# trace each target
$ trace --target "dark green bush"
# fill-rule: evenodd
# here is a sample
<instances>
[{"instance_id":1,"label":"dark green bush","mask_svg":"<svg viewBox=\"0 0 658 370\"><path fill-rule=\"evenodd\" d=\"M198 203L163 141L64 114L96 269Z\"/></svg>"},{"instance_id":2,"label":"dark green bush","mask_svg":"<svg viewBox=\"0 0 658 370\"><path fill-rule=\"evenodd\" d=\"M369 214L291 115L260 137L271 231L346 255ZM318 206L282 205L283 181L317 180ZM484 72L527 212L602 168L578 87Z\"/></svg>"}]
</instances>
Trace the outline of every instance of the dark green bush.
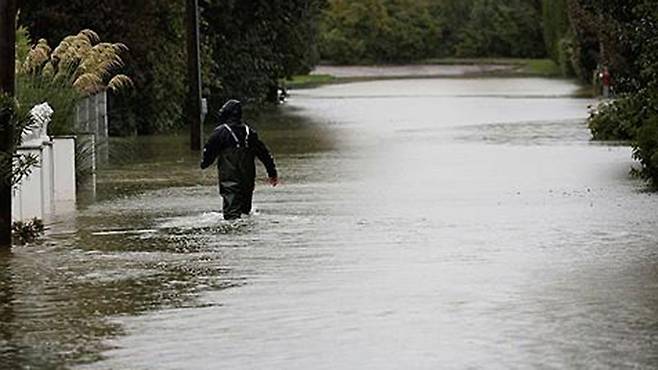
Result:
<instances>
[{"instance_id":1,"label":"dark green bush","mask_svg":"<svg viewBox=\"0 0 658 370\"><path fill-rule=\"evenodd\" d=\"M642 169L637 172L641 177L651 182L654 187L658 187L658 115L656 115L647 120L646 122L637 132L636 140L634 146L634 158L638 160L643 165Z\"/></svg>"},{"instance_id":2,"label":"dark green bush","mask_svg":"<svg viewBox=\"0 0 658 370\"><path fill-rule=\"evenodd\" d=\"M594 140L615 140L628 141L633 140L636 136L637 130L642 127L643 123L646 119L643 108L646 101L635 95L627 95L615 100L601 103L591 115L589 121L589 127L593 135Z\"/></svg>"},{"instance_id":3,"label":"dark green bush","mask_svg":"<svg viewBox=\"0 0 658 370\"><path fill-rule=\"evenodd\" d=\"M589 120L589 125L595 140L623 140L632 142L634 150L634 157L642 164L643 168L634 172L658 187L658 91L645 89L637 93L625 95L614 101L602 103L592 115Z\"/></svg>"},{"instance_id":4,"label":"dark green bush","mask_svg":"<svg viewBox=\"0 0 658 370\"><path fill-rule=\"evenodd\" d=\"M34 167L39 163L37 157L32 154L17 154L17 149L22 143L22 134L27 130L33 129L34 124L28 110L31 106L19 105L15 98L1 92L0 97L0 136L10 135L12 140L9 146L6 150L0 151L0 180L6 184L16 185L21 179L29 175Z\"/></svg>"},{"instance_id":5,"label":"dark green bush","mask_svg":"<svg viewBox=\"0 0 658 370\"><path fill-rule=\"evenodd\" d=\"M81 99L82 95L75 90L70 84L63 83L36 75L28 75L22 74L17 77L17 98L21 105L27 108L46 102L54 109L52 120L48 126L48 135L70 135L75 133L75 119L77 102Z\"/></svg>"},{"instance_id":6,"label":"dark green bush","mask_svg":"<svg viewBox=\"0 0 658 370\"><path fill-rule=\"evenodd\" d=\"M17 221L12 224L12 236L16 244L25 244L30 243L34 241L42 235L43 235L45 231L45 227L43 223L40 219L35 218L24 222L22 221Z\"/></svg>"}]
</instances>

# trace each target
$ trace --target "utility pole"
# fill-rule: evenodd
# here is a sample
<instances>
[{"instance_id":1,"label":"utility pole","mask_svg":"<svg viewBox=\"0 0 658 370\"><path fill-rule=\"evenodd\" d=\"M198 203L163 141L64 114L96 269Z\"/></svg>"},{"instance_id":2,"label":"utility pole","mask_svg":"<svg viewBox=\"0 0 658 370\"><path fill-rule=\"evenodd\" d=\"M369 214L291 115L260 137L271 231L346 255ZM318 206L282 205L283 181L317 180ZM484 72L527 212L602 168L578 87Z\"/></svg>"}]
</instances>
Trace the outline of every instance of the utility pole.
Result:
<instances>
[{"instance_id":1,"label":"utility pole","mask_svg":"<svg viewBox=\"0 0 658 370\"><path fill-rule=\"evenodd\" d=\"M15 53L16 23L17 5L16 0L0 0L0 93L14 96L15 92ZM8 181L0 181L0 249L7 249L11 247L12 239L11 235L12 217L12 190L11 179ZM7 153L11 151L13 138L13 131L11 117L7 116L0 116L0 151Z\"/></svg>"},{"instance_id":2,"label":"utility pole","mask_svg":"<svg viewBox=\"0 0 658 370\"><path fill-rule=\"evenodd\" d=\"M198 0L186 0L186 17L187 39L187 63L188 67L187 76L188 85L184 115L190 128L191 149L198 152L201 148L202 103L201 88L201 79L200 56L199 15Z\"/></svg>"}]
</instances>

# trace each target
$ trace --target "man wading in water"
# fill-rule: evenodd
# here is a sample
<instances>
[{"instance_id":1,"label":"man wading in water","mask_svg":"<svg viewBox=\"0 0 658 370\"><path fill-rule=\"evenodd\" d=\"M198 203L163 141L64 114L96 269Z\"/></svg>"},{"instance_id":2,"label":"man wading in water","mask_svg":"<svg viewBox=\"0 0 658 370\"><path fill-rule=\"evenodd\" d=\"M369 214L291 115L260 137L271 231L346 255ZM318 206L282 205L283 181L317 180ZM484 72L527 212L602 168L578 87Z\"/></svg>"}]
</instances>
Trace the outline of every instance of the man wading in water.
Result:
<instances>
[{"instance_id":1,"label":"man wading in water","mask_svg":"<svg viewBox=\"0 0 658 370\"><path fill-rule=\"evenodd\" d=\"M219 123L204 147L201 168L206 169L218 158L219 181L220 193L223 199L223 217L227 220L236 219L251 212L256 170L255 161L256 156L264 164L269 177L268 182L273 186L278 185L278 177L275 162L267 147L258 137L257 133L242 121L242 112L241 103L236 100L230 100L219 110Z\"/></svg>"}]
</instances>

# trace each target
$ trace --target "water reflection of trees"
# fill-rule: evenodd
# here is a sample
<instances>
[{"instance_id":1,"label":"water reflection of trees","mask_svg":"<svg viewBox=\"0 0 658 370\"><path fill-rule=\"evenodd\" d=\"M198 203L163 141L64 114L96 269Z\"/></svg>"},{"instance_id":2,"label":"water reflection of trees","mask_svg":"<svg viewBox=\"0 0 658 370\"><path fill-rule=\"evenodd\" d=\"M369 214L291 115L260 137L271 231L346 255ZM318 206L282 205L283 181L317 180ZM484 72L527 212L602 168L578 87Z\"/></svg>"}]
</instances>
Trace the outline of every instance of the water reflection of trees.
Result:
<instances>
[{"instance_id":1,"label":"water reflection of trees","mask_svg":"<svg viewBox=\"0 0 658 370\"><path fill-rule=\"evenodd\" d=\"M0 346L0 362L9 367L16 367L20 362L18 358L18 351L14 339L14 333L15 329L14 325L15 319L13 303L15 298L14 295L12 272L10 262L13 255L10 251L0 251Z\"/></svg>"},{"instance_id":2,"label":"water reflection of trees","mask_svg":"<svg viewBox=\"0 0 658 370\"><path fill-rule=\"evenodd\" d=\"M111 166L98 174L97 191L97 200L113 199L119 196L132 195L169 187L181 187L203 185L207 186L216 184L216 173L212 171L198 171L199 154L189 150L189 135L185 132L177 134L130 138L114 138L110 144L110 156ZM260 136L271 149L278 162L285 161L286 157L311 154L330 151L336 148L336 141L334 133L327 125L316 121L290 106L248 112L246 119L250 125L257 129ZM206 138L215 127L210 122L206 128Z\"/></svg>"},{"instance_id":3,"label":"water reflection of trees","mask_svg":"<svg viewBox=\"0 0 658 370\"><path fill-rule=\"evenodd\" d=\"M231 272L220 263L218 254L212 256L201 251L190 253L165 252L165 247L147 252L147 245L165 245L165 241L132 239L118 236L100 239L90 234L80 233L75 243L34 247L16 248L14 253L0 255L0 364L9 368L49 368L100 360L102 351L107 349L107 340L122 334L122 328L110 318L125 315L138 315L151 310L166 308L195 307L202 304L195 299L201 289L224 289L241 283L227 275Z\"/></svg>"}]
</instances>

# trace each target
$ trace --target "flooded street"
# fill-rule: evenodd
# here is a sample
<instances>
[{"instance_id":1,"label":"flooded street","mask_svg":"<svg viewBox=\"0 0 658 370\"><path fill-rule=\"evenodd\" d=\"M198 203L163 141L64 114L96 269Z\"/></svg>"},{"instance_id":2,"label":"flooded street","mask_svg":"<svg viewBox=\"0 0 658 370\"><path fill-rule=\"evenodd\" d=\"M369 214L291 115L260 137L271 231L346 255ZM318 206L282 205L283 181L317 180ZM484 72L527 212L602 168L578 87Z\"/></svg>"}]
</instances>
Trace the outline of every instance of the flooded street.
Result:
<instances>
[{"instance_id":1,"label":"flooded street","mask_svg":"<svg viewBox=\"0 0 658 370\"><path fill-rule=\"evenodd\" d=\"M657 368L658 360L658 198L630 176L631 148L592 143L585 122L591 100L574 98L579 86L558 79L495 79L435 79L372 81L293 91L291 99L279 111L259 114L250 121L275 154L283 184L273 190L259 182L255 196L255 215L237 222L222 222L215 170L198 171L198 155L188 152L187 135L118 140L113 146L115 165L99 174L95 200L85 200L77 213L50 220L51 229L41 245L14 248L13 253L0 256L0 368L161 369L272 369Z\"/></svg>"}]
</instances>

